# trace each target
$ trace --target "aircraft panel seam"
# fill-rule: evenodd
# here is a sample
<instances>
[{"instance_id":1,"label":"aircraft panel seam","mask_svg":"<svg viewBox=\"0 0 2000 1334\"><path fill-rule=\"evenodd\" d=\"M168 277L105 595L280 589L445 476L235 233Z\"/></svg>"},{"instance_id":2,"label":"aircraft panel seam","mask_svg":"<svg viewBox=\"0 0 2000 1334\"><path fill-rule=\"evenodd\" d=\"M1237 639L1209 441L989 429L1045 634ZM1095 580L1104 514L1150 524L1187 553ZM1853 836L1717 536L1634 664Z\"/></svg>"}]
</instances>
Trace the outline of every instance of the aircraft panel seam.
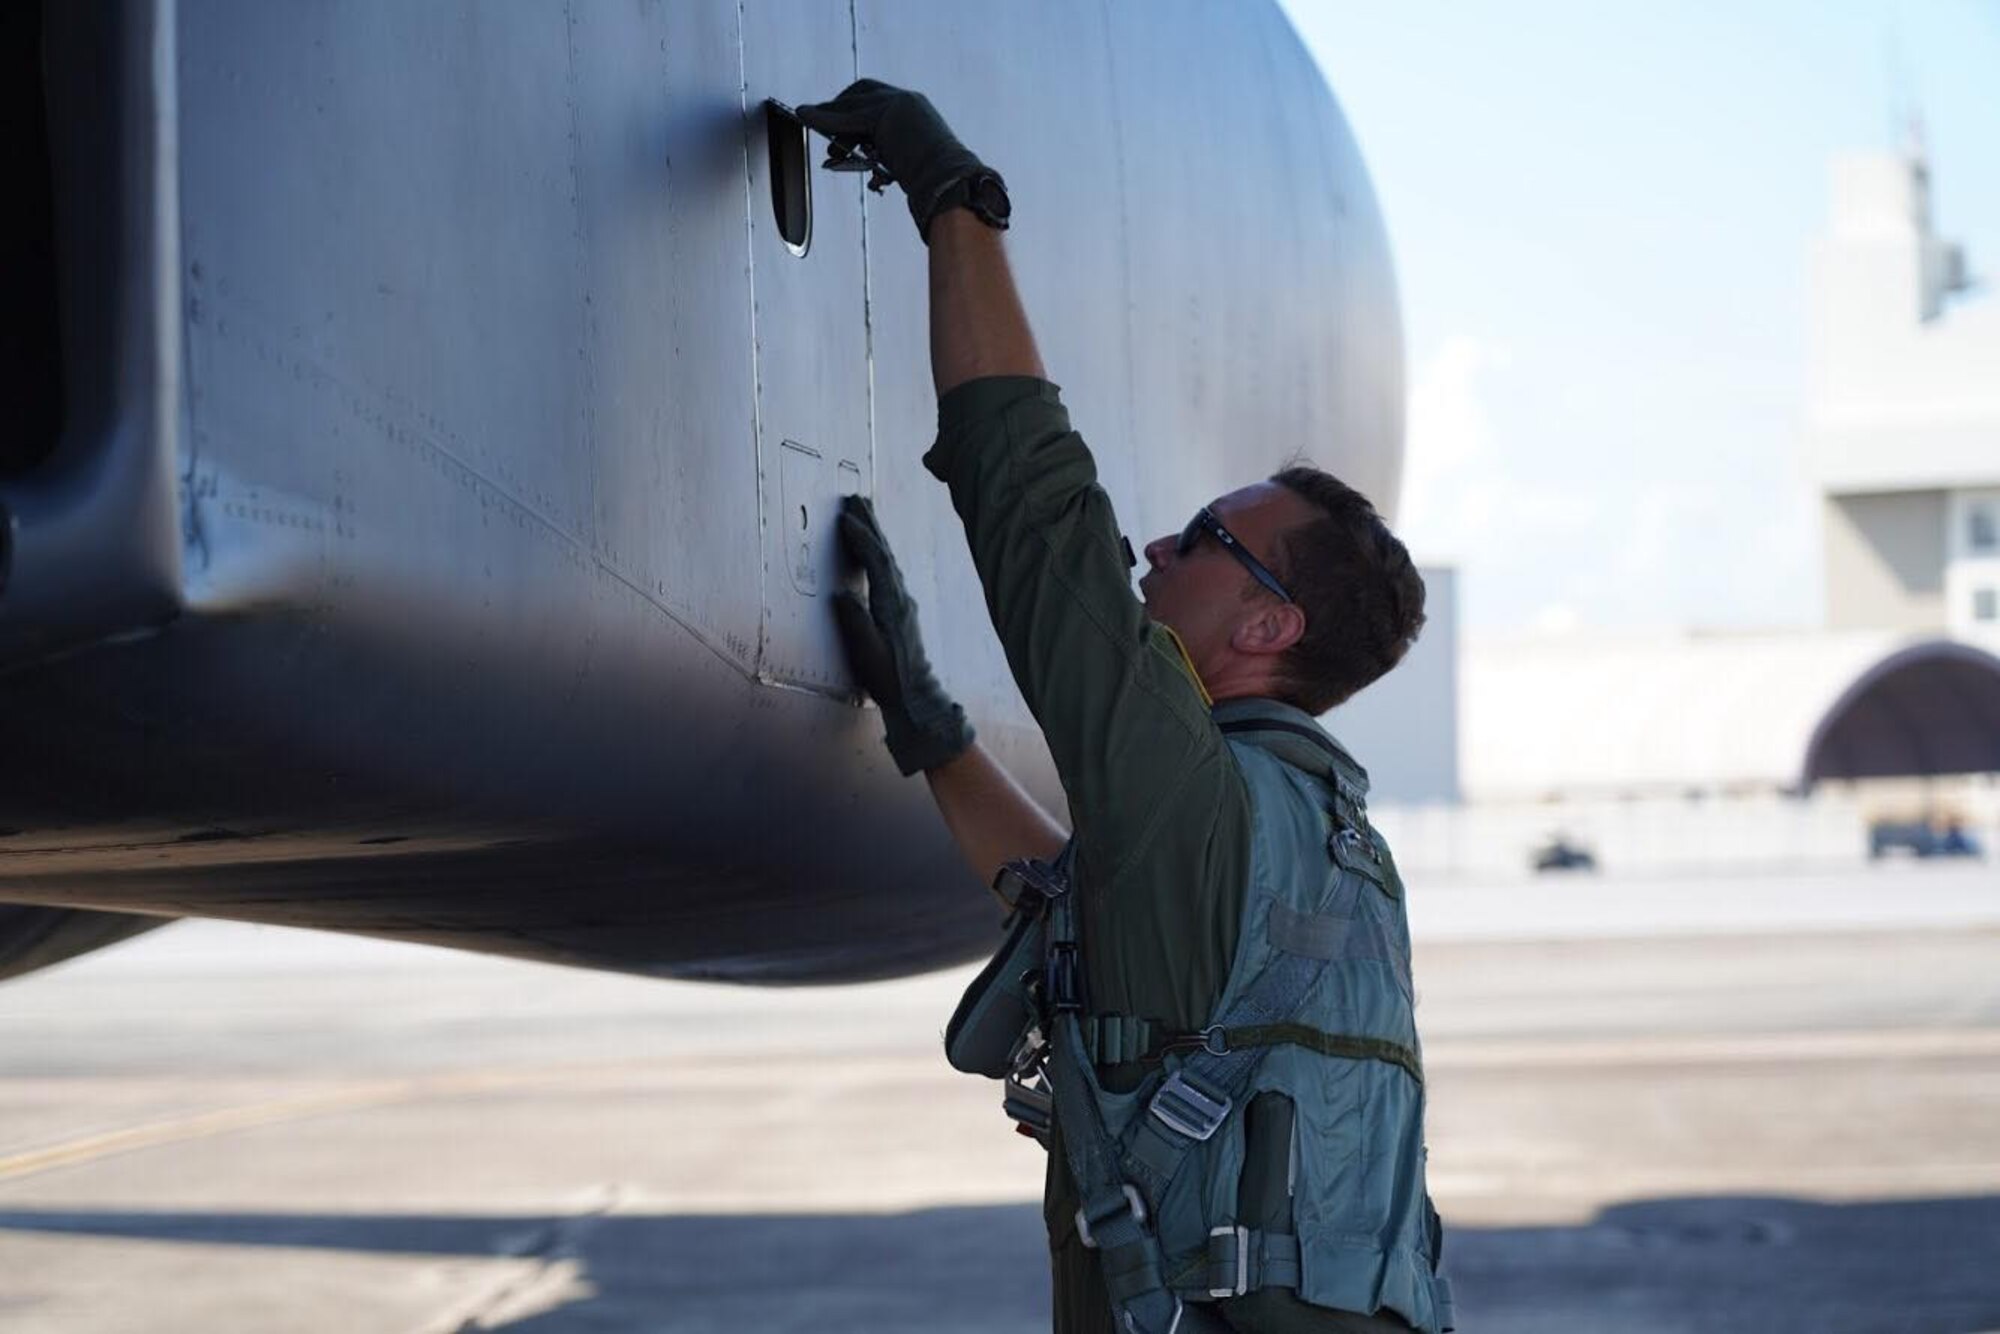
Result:
<instances>
[{"instance_id":1,"label":"aircraft panel seam","mask_svg":"<svg viewBox=\"0 0 2000 1334\"><path fill-rule=\"evenodd\" d=\"M860 228L862 279L865 388L868 467L864 490L871 498L874 492L877 462L877 417L872 277L869 241L870 216L865 191L862 195ZM849 0L851 79L860 79L859 26L856 0ZM809 170L811 155L808 151Z\"/></svg>"},{"instance_id":2,"label":"aircraft panel seam","mask_svg":"<svg viewBox=\"0 0 2000 1334\"><path fill-rule=\"evenodd\" d=\"M751 497L756 517L758 561L757 605L758 609L757 641L747 674L754 680L761 680L770 636L768 535L764 501L766 486L760 350L757 317L754 211L756 204L745 36L746 20L744 0L737 0L736 8L740 114L743 128L743 153L745 261L751 379L752 445L754 460L755 494Z\"/></svg>"},{"instance_id":3,"label":"aircraft panel seam","mask_svg":"<svg viewBox=\"0 0 2000 1334\"><path fill-rule=\"evenodd\" d=\"M585 191L583 138L584 126L577 72L577 22L574 2L564 6L566 44L565 93L569 118L568 143L572 237L581 306L579 310L578 357L582 381L579 397L579 419L587 478L583 534L594 551L601 554L599 502L601 477L596 416L598 381L596 360L597 320L592 291L592 235Z\"/></svg>"},{"instance_id":4,"label":"aircraft panel seam","mask_svg":"<svg viewBox=\"0 0 2000 1334\"><path fill-rule=\"evenodd\" d=\"M1132 234L1130 201L1117 44L1110 10L1111 0L1104 0L1099 9L1104 35L1107 84L1111 109L1110 121L1119 235L1128 239L1118 247L1122 310L1125 432L1124 446L1129 465L1137 476L1137 439L1139 419L1136 397L1136 333L1132 275Z\"/></svg>"}]
</instances>

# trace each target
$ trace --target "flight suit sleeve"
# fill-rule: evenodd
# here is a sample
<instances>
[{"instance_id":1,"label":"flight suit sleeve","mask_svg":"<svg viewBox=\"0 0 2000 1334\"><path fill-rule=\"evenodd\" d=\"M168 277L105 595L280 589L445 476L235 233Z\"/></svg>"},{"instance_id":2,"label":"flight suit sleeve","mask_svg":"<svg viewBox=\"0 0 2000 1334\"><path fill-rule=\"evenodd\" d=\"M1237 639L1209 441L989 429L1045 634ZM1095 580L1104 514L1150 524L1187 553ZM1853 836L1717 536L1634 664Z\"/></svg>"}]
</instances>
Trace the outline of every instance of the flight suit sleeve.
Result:
<instances>
[{"instance_id":1,"label":"flight suit sleeve","mask_svg":"<svg viewBox=\"0 0 2000 1334\"><path fill-rule=\"evenodd\" d=\"M1021 692L1045 736L1069 801L1071 818L1094 883L1110 885L1140 857L1164 822L1189 817L1180 807L1214 783L1227 752L1201 692L1171 635L1148 617L1133 590L1118 525L1087 446L1071 426L1055 385L1031 377L998 377L967 382L942 397L938 438L923 462L948 487L963 524L992 619Z\"/></svg>"}]
</instances>

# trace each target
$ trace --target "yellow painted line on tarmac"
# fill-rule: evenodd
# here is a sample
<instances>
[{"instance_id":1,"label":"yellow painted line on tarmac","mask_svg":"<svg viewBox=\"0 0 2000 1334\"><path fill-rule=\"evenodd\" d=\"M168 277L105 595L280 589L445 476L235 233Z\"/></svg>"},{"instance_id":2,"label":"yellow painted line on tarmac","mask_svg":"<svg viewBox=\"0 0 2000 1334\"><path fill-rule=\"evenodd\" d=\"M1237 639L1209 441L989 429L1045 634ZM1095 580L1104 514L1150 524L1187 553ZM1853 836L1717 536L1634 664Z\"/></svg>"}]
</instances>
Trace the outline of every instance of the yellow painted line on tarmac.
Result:
<instances>
[{"instance_id":1,"label":"yellow painted line on tarmac","mask_svg":"<svg viewBox=\"0 0 2000 1334\"><path fill-rule=\"evenodd\" d=\"M685 1094L767 1087L775 1094L783 1087L773 1072L806 1052L765 1061L739 1063L697 1058L480 1071L369 1081L344 1087L198 1112L0 1156L0 1182L105 1157L274 1124L418 1101L551 1086L573 1092L631 1086L649 1087L663 1082ZM928 1051L919 1059L875 1056L839 1063L842 1081L908 1079L934 1067Z\"/></svg>"},{"instance_id":2,"label":"yellow painted line on tarmac","mask_svg":"<svg viewBox=\"0 0 2000 1334\"><path fill-rule=\"evenodd\" d=\"M544 1071L527 1072L490 1072L382 1081L212 1110L101 1133L0 1158L0 1182L64 1166L73 1166L109 1156L273 1124L436 1097L458 1096L550 1081L564 1072Z\"/></svg>"}]
</instances>

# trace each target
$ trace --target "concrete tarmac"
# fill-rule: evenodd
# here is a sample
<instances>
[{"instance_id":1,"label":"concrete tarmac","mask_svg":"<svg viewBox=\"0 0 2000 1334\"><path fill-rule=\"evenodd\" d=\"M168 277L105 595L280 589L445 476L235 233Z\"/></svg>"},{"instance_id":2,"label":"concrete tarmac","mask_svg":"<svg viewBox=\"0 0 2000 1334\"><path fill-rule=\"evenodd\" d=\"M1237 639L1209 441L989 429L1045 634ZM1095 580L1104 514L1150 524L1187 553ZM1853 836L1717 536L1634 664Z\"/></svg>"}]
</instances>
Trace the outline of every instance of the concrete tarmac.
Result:
<instances>
[{"instance_id":1,"label":"concrete tarmac","mask_svg":"<svg viewBox=\"0 0 2000 1334\"><path fill-rule=\"evenodd\" d=\"M1026 1331L1047 1327L1038 1147L1008 1132L994 1086L948 1070L937 1036L970 970L868 987L763 993L590 974L394 945L222 924L185 924L0 989L0 1331L20 1334L655 1331ZM1446 1256L1468 1332L1929 1331L2000 1330L2000 875L1987 867L1896 866L1754 877L1413 886L1435 1191L1450 1228Z\"/></svg>"}]
</instances>

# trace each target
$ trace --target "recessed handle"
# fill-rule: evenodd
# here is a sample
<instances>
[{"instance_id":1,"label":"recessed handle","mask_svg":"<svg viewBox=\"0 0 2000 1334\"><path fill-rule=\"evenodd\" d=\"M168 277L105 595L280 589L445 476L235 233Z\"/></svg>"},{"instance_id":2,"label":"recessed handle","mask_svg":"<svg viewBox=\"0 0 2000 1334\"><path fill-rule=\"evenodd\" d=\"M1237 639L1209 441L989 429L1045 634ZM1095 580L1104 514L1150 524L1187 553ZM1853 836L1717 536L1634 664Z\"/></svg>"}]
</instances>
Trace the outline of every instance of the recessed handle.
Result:
<instances>
[{"instance_id":1,"label":"recessed handle","mask_svg":"<svg viewBox=\"0 0 2000 1334\"><path fill-rule=\"evenodd\" d=\"M772 99L765 99L765 112L772 202L778 234L792 254L802 258L809 249L812 230L812 194L807 129L790 108Z\"/></svg>"}]
</instances>

